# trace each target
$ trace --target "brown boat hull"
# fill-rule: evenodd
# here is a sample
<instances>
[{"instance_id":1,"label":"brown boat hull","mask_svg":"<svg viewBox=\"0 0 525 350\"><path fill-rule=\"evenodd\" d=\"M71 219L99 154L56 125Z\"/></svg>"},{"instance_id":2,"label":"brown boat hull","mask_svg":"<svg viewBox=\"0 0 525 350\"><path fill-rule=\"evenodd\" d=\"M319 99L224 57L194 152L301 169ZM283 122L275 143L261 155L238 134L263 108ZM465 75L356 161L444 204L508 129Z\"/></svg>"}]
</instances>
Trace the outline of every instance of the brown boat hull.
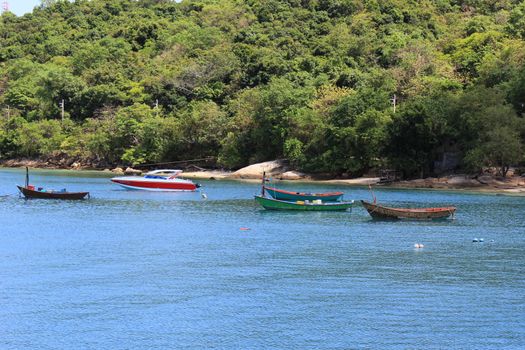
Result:
<instances>
[{"instance_id":1,"label":"brown boat hull","mask_svg":"<svg viewBox=\"0 0 525 350\"><path fill-rule=\"evenodd\" d=\"M371 203L361 200L363 206L374 219L405 219L422 220L443 219L454 215L456 208L454 207L430 208L408 209L410 208L393 208Z\"/></svg>"},{"instance_id":2,"label":"brown boat hull","mask_svg":"<svg viewBox=\"0 0 525 350\"><path fill-rule=\"evenodd\" d=\"M26 187L17 186L21 193L23 194L25 198L30 199L50 199L73 200L80 200L84 198L89 195L89 192L48 192L38 191L32 190Z\"/></svg>"}]
</instances>

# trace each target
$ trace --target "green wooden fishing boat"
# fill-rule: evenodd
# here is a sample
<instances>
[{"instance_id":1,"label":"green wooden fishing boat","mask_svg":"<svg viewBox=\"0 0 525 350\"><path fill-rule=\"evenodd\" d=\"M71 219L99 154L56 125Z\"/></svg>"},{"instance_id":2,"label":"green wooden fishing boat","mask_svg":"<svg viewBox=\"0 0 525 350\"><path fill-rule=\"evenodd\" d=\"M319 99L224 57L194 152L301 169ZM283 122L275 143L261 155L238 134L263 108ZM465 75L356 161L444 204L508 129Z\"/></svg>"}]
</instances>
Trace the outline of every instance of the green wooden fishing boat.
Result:
<instances>
[{"instance_id":1,"label":"green wooden fishing boat","mask_svg":"<svg viewBox=\"0 0 525 350\"><path fill-rule=\"evenodd\" d=\"M330 202L337 201L343 196L344 192L336 192L316 193L300 192L296 192L288 191L266 186L264 186L264 191L271 195L274 199L288 201L303 201L307 200L311 201L316 200L321 200L324 202Z\"/></svg>"},{"instance_id":2,"label":"green wooden fishing boat","mask_svg":"<svg viewBox=\"0 0 525 350\"><path fill-rule=\"evenodd\" d=\"M309 193L307 192L296 192L278 189L273 187L266 186L267 179L264 171L263 174L261 192L261 197L268 198L264 195L267 193L272 197L277 200L285 201L289 202L304 201L316 201L320 200L323 202L329 202L340 201L340 200L344 193L342 192Z\"/></svg>"},{"instance_id":3,"label":"green wooden fishing boat","mask_svg":"<svg viewBox=\"0 0 525 350\"><path fill-rule=\"evenodd\" d=\"M285 210L308 211L345 211L352 208L354 201L336 202L323 202L319 200L313 201L294 201L296 202L278 200L261 196L255 196L255 200L263 207L268 210Z\"/></svg>"}]
</instances>

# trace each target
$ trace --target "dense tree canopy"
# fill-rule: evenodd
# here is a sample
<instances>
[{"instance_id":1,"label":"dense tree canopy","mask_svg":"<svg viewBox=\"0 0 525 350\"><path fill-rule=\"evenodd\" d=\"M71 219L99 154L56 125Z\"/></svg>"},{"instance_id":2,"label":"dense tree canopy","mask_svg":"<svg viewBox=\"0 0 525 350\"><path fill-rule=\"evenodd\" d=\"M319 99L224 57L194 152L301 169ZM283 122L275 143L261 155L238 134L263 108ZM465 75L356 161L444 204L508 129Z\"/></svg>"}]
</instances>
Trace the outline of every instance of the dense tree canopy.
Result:
<instances>
[{"instance_id":1,"label":"dense tree canopy","mask_svg":"<svg viewBox=\"0 0 525 350\"><path fill-rule=\"evenodd\" d=\"M307 171L359 175L371 170L386 167L401 170L405 176L422 176L456 168L475 171L487 166L496 167L505 175L509 166L521 164L524 160L525 122L525 1L431 0L186 0L179 2L164 0L46 0L30 14L18 17L6 11L0 18L0 158L65 155L83 162L103 165L169 161L214 156L222 167L234 168L258 161L287 157L294 166ZM459 161L450 168L437 165L445 154L454 154ZM62 120L60 102L64 100L66 120ZM396 95L396 113L391 100Z\"/></svg>"}]
</instances>

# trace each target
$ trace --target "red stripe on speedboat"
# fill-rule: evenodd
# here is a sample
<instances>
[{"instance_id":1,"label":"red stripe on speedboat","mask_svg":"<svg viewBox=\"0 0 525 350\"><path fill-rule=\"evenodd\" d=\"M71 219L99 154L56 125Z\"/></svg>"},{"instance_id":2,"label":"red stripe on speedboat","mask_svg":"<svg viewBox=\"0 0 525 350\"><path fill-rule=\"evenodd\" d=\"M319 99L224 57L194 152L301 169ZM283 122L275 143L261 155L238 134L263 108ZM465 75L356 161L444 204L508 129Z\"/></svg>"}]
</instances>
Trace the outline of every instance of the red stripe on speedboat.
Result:
<instances>
[{"instance_id":1,"label":"red stripe on speedboat","mask_svg":"<svg viewBox=\"0 0 525 350\"><path fill-rule=\"evenodd\" d=\"M196 185L192 183L187 183L167 182L169 181L163 182L139 181L132 181L115 179L111 179L113 182L129 186L137 187L142 188L155 188L162 189L183 190L187 190L192 191L196 190Z\"/></svg>"}]
</instances>

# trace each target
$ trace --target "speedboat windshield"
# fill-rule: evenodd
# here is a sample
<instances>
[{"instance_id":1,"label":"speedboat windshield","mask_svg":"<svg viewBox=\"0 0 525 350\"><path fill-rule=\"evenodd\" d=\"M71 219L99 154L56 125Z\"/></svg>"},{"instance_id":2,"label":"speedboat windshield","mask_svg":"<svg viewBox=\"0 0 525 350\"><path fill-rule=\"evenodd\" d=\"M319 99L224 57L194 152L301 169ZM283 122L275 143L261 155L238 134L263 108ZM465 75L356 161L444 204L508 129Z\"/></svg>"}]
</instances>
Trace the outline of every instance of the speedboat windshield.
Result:
<instances>
[{"instance_id":1,"label":"speedboat windshield","mask_svg":"<svg viewBox=\"0 0 525 350\"><path fill-rule=\"evenodd\" d=\"M182 170L164 169L159 169L161 170L157 170L151 171L145 174L146 179L147 178L174 178L178 176L178 175L182 173Z\"/></svg>"}]
</instances>

